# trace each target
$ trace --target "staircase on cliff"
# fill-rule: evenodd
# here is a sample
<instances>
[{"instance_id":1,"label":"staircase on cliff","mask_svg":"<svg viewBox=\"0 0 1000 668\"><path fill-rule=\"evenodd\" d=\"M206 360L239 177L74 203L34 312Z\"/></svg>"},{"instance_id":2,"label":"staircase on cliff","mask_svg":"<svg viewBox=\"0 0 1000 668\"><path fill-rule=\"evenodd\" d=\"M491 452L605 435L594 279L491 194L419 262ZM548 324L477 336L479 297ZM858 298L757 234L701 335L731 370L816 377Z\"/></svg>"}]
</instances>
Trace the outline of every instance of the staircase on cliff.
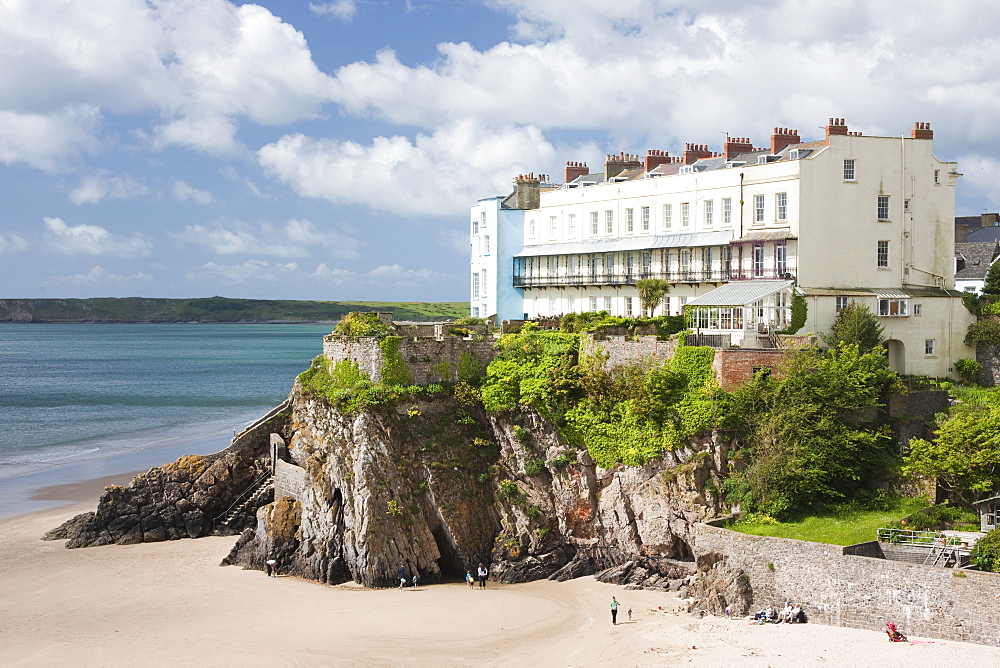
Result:
<instances>
[{"instance_id":1,"label":"staircase on cliff","mask_svg":"<svg viewBox=\"0 0 1000 668\"><path fill-rule=\"evenodd\" d=\"M248 513L253 513L258 508L273 500L274 478L272 472L268 471L237 497L231 507L214 519L215 533L238 533L242 528L238 525L244 524Z\"/></svg>"}]
</instances>

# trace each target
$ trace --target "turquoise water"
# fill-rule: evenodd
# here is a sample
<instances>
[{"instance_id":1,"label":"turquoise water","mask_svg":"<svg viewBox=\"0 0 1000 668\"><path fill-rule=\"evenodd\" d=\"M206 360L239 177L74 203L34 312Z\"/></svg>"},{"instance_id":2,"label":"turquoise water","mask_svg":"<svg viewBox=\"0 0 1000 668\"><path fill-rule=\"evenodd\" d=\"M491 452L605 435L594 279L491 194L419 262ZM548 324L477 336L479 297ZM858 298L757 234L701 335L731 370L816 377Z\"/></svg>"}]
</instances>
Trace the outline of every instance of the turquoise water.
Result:
<instances>
[{"instance_id":1,"label":"turquoise water","mask_svg":"<svg viewBox=\"0 0 1000 668\"><path fill-rule=\"evenodd\" d=\"M73 469L105 476L168 462L177 454L214 452L228 445L234 429L241 429L287 397L294 379L322 349L322 336L332 330L332 325L254 325L142 324L120 325L42 324L24 325L0 324L0 482L29 477L39 481L64 482L68 476L54 474Z\"/></svg>"}]
</instances>

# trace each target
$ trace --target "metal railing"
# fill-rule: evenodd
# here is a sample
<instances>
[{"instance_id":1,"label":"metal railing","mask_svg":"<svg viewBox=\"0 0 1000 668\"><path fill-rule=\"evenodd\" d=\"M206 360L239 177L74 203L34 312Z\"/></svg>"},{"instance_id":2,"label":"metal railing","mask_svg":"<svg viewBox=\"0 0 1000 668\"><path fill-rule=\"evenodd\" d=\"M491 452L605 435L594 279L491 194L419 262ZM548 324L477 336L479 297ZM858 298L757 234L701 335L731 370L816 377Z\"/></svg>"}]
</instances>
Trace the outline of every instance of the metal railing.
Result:
<instances>
[{"instance_id":1,"label":"metal railing","mask_svg":"<svg viewBox=\"0 0 1000 668\"><path fill-rule=\"evenodd\" d=\"M224 521L228 514L235 508L244 501L249 498L261 488L273 474L269 469L267 472L257 479L239 495L227 509L213 519L213 525L216 526L222 521Z\"/></svg>"},{"instance_id":2,"label":"metal railing","mask_svg":"<svg viewBox=\"0 0 1000 668\"><path fill-rule=\"evenodd\" d=\"M659 279L674 283L719 283L728 280L729 273L721 270L697 271L687 271L681 270L664 272L640 271L617 273L591 272L548 276L513 275L513 287L535 287L589 285L633 285L637 280L650 279Z\"/></svg>"}]
</instances>

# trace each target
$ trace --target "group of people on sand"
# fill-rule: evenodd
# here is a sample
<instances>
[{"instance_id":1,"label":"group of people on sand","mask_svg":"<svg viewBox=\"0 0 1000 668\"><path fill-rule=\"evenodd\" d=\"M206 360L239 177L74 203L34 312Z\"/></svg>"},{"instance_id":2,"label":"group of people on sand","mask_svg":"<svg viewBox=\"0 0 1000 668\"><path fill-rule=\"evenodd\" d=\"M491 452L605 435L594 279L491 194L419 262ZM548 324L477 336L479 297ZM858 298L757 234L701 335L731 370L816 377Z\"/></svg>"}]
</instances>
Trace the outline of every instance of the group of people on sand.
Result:
<instances>
[{"instance_id":1,"label":"group of people on sand","mask_svg":"<svg viewBox=\"0 0 1000 668\"><path fill-rule=\"evenodd\" d=\"M474 579L470 569L466 574L465 579L470 588L474 588L477 579L481 590L486 588L486 581L489 573L487 568L480 562L477 568L477 578Z\"/></svg>"},{"instance_id":2,"label":"group of people on sand","mask_svg":"<svg viewBox=\"0 0 1000 668\"><path fill-rule=\"evenodd\" d=\"M800 603L795 603L793 607L792 602L785 602L784 607L780 610L770 606L753 614L752 618L754 622L760 624L773 623L777 624L784 623L805 623L805 616ZM731 618L732 614L731 608L727 606L726 611L727 618Z\"/></svg>"}]
</instances>

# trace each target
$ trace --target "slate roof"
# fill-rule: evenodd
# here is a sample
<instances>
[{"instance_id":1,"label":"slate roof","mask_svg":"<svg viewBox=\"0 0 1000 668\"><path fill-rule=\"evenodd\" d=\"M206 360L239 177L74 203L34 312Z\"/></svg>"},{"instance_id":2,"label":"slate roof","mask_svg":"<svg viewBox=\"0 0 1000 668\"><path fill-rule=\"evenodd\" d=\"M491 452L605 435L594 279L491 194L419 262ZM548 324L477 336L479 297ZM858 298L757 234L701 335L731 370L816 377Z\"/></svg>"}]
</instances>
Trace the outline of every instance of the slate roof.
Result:
<instances>
[{"instance_id":1,"label":"slate roof","mask_svg":"<svg viewBox=\"0 0 1000 668\"><path fill-rule=\"evenodd\" d=\"M707 293L687 302L687 306L742 306L747 305L783 290L794 287L794 281L786 280L784 281L737 281L725 284Z\"/></svg>"},{"instance_id":2,"label":"slate roof","mask_svg":"<svg viewBox=\"0 0 1000 668\"><path fill-rule=\"evenodd\" d=\"M996 241L955 243L955 254L957 262L955 280L981 280L985 277L992 263L1000 254L1000 244Z\"/></svg>"},{"instance_id":3,"label":"slate roof","mask_svg":"<svg viewBox=\"0 0 1000 668\"><path fill-rule=\"evenodd\" d=\"M1000 241L1000 226L989 226L970 232L967 237L968 242Z\"/></svg>"}]
</instances>

